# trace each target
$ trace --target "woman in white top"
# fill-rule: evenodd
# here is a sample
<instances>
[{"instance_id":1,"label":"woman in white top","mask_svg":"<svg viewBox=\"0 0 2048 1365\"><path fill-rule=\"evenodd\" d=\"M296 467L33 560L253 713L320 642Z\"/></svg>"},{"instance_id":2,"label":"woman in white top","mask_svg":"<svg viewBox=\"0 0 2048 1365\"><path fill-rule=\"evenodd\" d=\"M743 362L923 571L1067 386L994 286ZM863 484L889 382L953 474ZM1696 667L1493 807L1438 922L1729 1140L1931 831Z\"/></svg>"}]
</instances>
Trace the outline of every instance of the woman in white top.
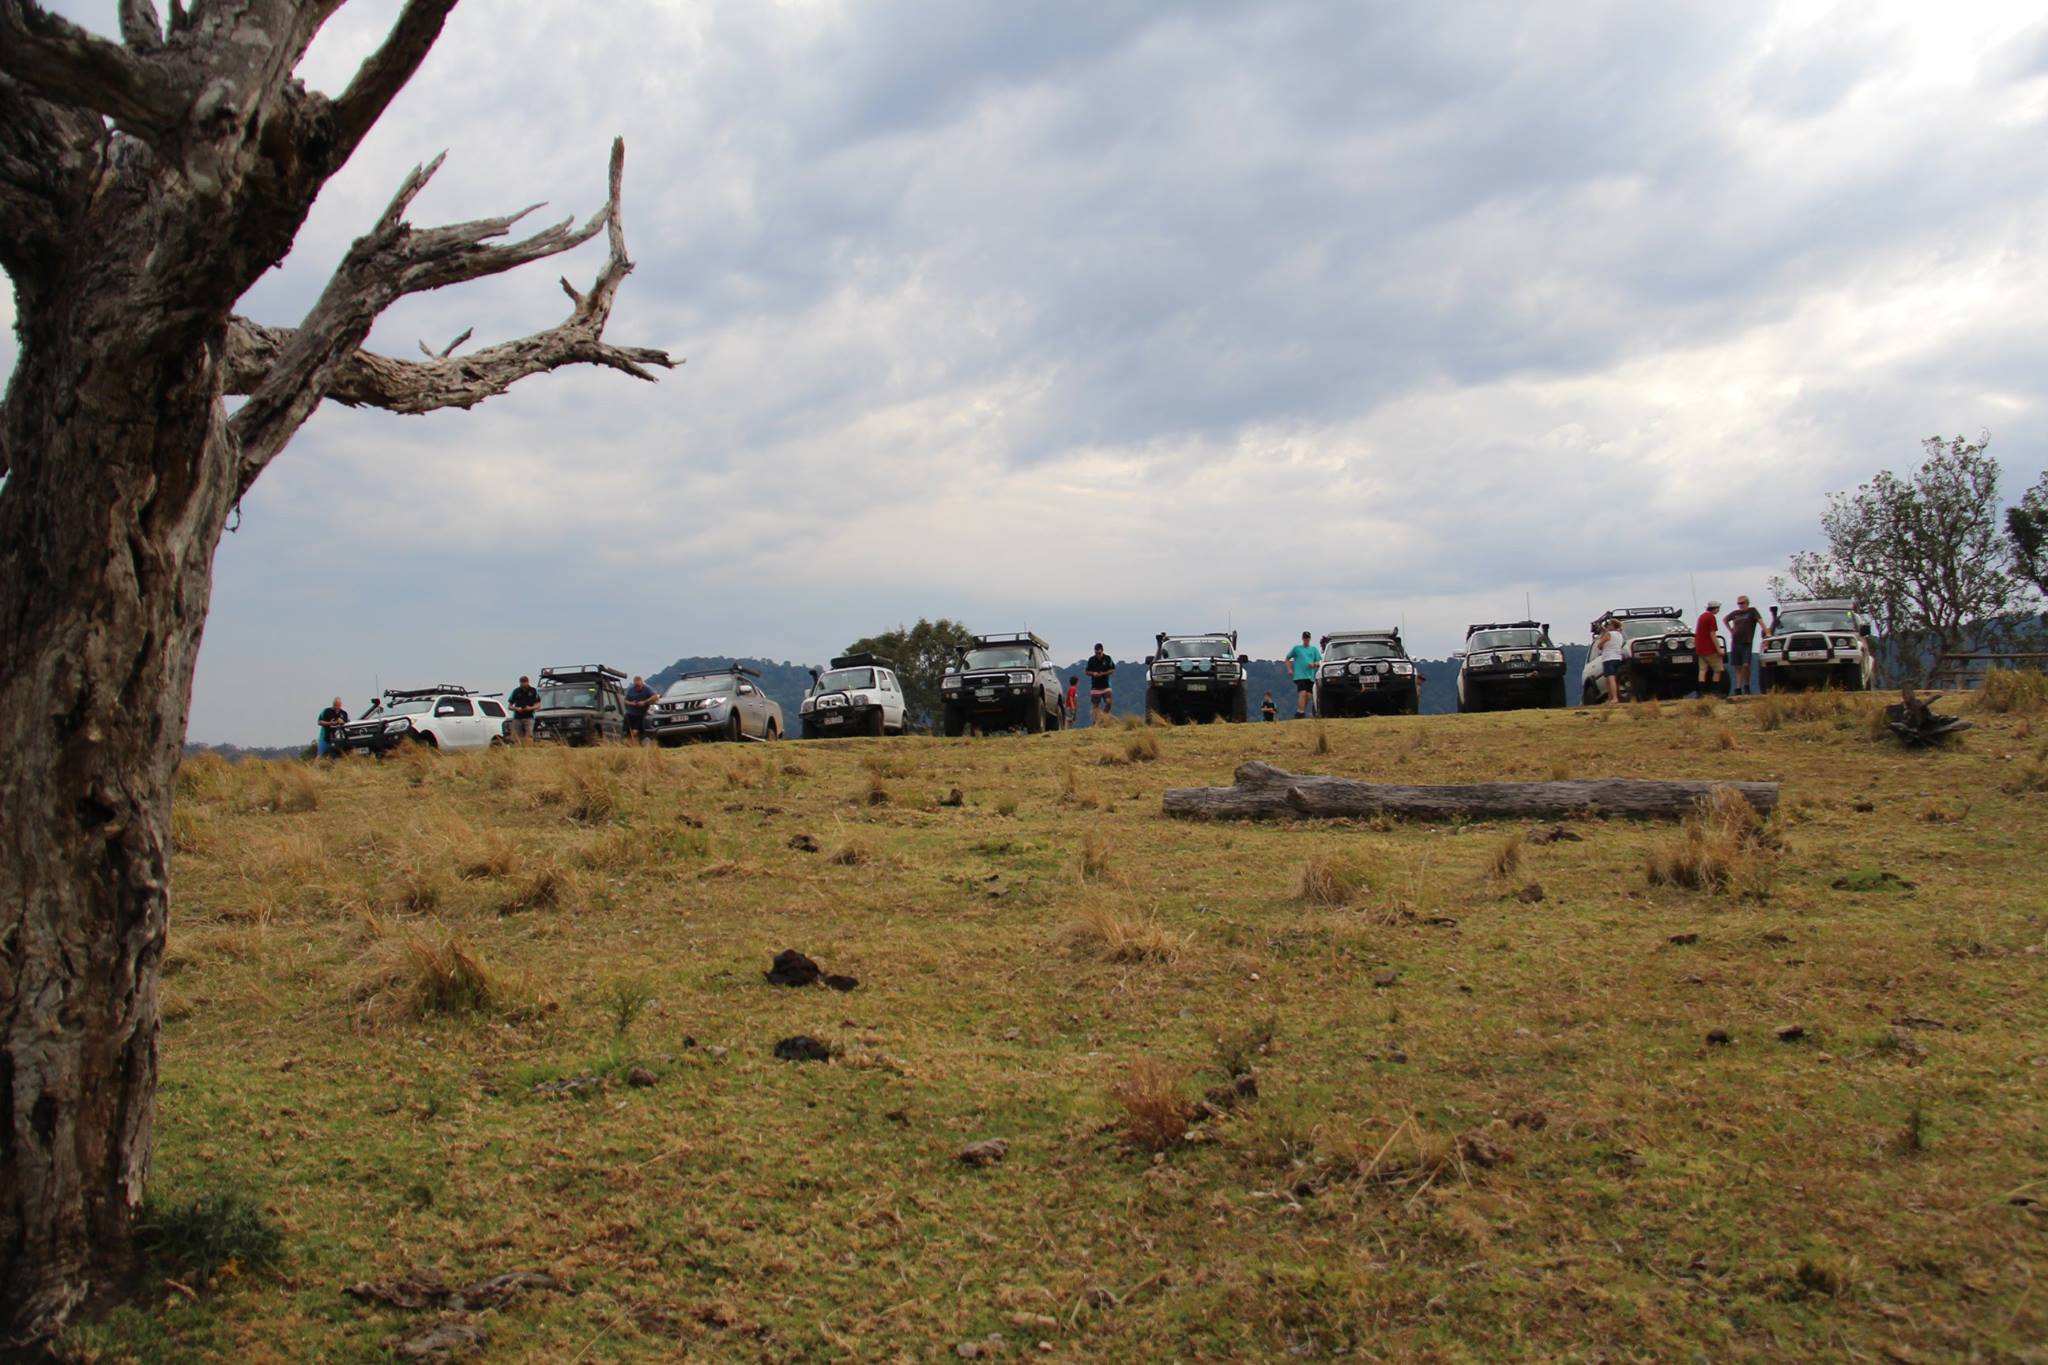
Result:
<instances>
[{"instance_id":1,"label":"woman in white top","mask_svg":"<svg viewBox=\"0 0 2048 1365\"><path fill-rule=\"evenodd\" d=\"M1609 701L1618 704L1620 676L1628 655L1627 642L1617 619L1610 618L1603 623L1602 631L1596 640L1594 654L1601 664L1603 678Z\"/></svg>"}]
</instances>

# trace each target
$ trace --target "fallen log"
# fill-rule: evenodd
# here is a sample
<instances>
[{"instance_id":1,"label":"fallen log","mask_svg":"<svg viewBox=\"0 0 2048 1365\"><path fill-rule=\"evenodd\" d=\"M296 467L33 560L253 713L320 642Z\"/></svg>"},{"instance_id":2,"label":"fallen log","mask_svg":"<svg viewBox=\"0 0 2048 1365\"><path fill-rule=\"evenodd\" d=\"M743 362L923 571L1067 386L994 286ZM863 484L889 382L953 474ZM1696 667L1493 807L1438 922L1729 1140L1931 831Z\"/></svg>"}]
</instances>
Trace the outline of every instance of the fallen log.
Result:
<instances>
[{"instance_id":1,"label":"fallen log","mask_svg":"<svg viewBox=\"0 0 2048 1365\"><path fill-rule=\"evenodd\" d=\"M1944 695L1940 693L1917 694L1909 685L1901 690L1901 702L1887 706L1885 710L1886 724L1907 747L1921 747L1944 744L1958 732L1971 728L1971 721L1957 717L1940 715L1933 712L1932 705Z\"/></svg>"},{"instance_id":2,"label":"fallen log","mask_svg":"<svg viewBox=\"0 0 2048 1365\"><path fill-rule=\"evenodd\" d=\"M1371 783L1336 777L1293 774L1263 762L1248 762L1235 770L1235 786L1220 788L1179 788L1165 790L1162 809L1169 817L1214 819L1335 818L1387 815L1428 821L1466 818L1551 819L1590 815L1640 819L1682 819L1720 788L1735 791L1766 817L1776 809L1779 793L1778 783L1695 780L1593 779L1529 782L1499 782L1433 786Z\"/></svg>"}]
</instances>

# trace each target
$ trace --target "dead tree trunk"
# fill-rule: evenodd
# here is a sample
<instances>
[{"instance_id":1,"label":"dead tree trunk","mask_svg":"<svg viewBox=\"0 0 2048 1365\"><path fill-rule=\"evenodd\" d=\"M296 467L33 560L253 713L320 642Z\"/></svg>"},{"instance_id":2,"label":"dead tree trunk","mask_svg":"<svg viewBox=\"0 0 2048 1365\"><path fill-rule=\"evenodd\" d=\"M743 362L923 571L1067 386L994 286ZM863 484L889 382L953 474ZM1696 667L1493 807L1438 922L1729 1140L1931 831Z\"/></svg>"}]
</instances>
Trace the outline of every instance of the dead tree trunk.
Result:
<instances>
[{"instance_id":1,"label":"dead tree trunk","mask_svg":"<svg viewBox=\"0 0 2048 1365\"><path fill-rule=\"evenodd\" d=\"M1421 820L1474 819L1557 819L1591 815L1645 819L1682 819L1720 788L1736 791L1765 816L1776 808L1779 787L1776 783L1616 779L1484 783L1432 786L1369 783L1337 777L1295 775L1264 763L1250 762L1237 768L1232 787L1169 789L1163 795L1163 813L1174 817L1224 819L1295 818L1340 818L1385 815Z\"/></svg>"},{"instance_id":2,"label":"dead tree trunk","mask_svg":"<svg viewBox=\"0 0 2048 1365\"><path fill-rule=\"evenodd\" d=\"M660 351L612 347L601 338L615 291L628 271L619 208L622 150L614 147L608 204L581 228L565 223L520 242L489 246L519 215L417 232L402 215L433 169L417 170L296 330L269 330L231 315L236 299L288 249L313 200L429 51L454 0L409 0L390 36L337 99L304 90L290 74L338 0L172 0L168 33L147 0L121 2L122 45L92 37L25 0L0 0L0 264L14 282L21 350L0 414L0 882L0 1349L46 1334L92 1297L119 1285L133 1264L132 1225L150 1168L158 1033L157 984L169 906L170 804L218 541L239 498L324 398L412 412L475 404L525 376L573 363L600 363L649 379L645 366L673 363ZM377 314L402 295L493 273L567 249L606 230L611 258L590 292L571 290L571 317L549 332L451 359L446 351L409 363L358 350ZM230 417L224 396L248 398Z\"/></svg>"}]
</instances>

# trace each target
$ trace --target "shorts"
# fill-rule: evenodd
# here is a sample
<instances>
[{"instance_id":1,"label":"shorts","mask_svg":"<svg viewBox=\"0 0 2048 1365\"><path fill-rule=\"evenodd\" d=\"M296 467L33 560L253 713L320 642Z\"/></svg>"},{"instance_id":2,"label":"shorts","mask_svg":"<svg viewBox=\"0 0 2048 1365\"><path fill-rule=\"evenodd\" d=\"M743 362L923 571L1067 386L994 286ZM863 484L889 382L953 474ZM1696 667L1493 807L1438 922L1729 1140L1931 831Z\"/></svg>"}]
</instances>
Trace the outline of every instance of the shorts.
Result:
<instances>
[{"instance_id":1,"label":"shorts","mask_svg":"<svg viewBox=\"0 0 2048 1365\"><path fill-rule=\"evenodd\" d=\"M1089 695L1092 701L1108 701L1112 695L1112 688L1092 688Z\"/></svg>"},{"instance_id":2,"label":"shorts","mask_svg":"<svg viewBox=\"0 0 2048 1365\"><path fill-rule=\"evenodd\" d=\"M1610 658L1602 661L1602 676L1610 678L1619 677L1623 670L1624 660Z\"/></svg>"},{"instance_id":3,"label":"shorts","mask_svg":"<svg viewBox=\"0 0 2048 1365\"><path fill-rule=\"evenodd\" d=\"M1293 684L1298 691L1312 691L1315 685L1315 680L1313 676L1306 678L1293 678Z\"/></svg>"},{"instance_id":4,"label":"shorts","mask_svg":"<svg viewBox=\"0 0 2048 1365\"><path fill-rule=\"evenodd\" d=\"M516 737L531 738L534 731L534 717L525 715L513 716L511 723L511 732Z\"/></svg>"},{"instance_id":5,"label":"shorts","mask_svg":"<svg viewBox=\"0 0 2048 1365\"><path fill-rule=\"evenodd\" d=\"M1752 661L1753 653L1753 646L1749 643L1739 642L1731 645L1728 657L1729 662L1736 665L1747 665Z\"/></svg>"},{"instance_id":6,"label":"shorts","mask_svg":"<svg viewBox=\"0 0 2048 1365\"><path fill-rule=\"evenodd\" d=\"M1703 680L1710 676L1719 677L1725 672L1724 657L1718 653L1698 655L1699 677Z\"/></svg>"},{"instance_id":7,"label":"shorts","mask_svg":"<svg viewBox=\"0 0 2048 1365\"><path fill-rule=\"evenodd\" d=\"M626 732L635 734L644 733L646 718L645 713L629 712L625 715L624 722Z\"/></svg>"}]
</instances>

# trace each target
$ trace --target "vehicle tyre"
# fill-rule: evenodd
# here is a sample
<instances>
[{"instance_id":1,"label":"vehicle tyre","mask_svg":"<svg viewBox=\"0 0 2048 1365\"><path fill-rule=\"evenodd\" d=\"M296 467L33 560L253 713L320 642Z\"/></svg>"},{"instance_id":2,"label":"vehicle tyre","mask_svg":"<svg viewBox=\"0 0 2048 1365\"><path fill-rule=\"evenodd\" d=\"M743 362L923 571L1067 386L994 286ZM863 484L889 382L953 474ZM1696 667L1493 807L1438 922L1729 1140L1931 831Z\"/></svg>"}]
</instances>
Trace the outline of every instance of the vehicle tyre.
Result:
<instances>
[{"instance_id":1,"label":"vehicle tyre","mask_svg":"<svg viewBox=\"0 0 2048 1365\"><path fill-rule=\"evenodd\" d=\"M1865 685L1861 669L1845 672L1844 690L1852 692L1859 692L1865 690Z\"/></svg>"},{"instance_id":2,"label":"vehicle tyre","mask_svg":"<svg viewBox=\"0 0 2048 1365\"><path fill-rule=\"evenodd\" d=\"M943 709L941 729L945 737L960 737L965 729L965 719L957 708L948 706Z\"/></svg>"},{"instance_id":3,"label":"vehicle tyre","mask_svg":"<svg viewBox=\"0 0 2048 1365\"><path fill-rule=\"evenodd\" d=\"M1241 685L1233 691L1229 719L1234 723L1246 723L1248 719L1248 687Z\"/></svg>"},{"instance_id":4,"label":"vehicle tyre","mask_svg":"<svg viewBox=\"0 0 2048 1365\"><path fill-rule=\"evenodd\" d=\"M1561 709L1567 707L1568 703L1567 688L1565 680L1560 677L1549 687L1546 704L1550 709Z\"/></svg>"},{"instance_id":5,"label":"vehicle tyre","mask_svg":"<svg viewBox=\"0 0 2048 1365\"><path fill-rule=\"evenodd\" d=\"M870 737L881 737L884 733L884 720L882 711L877 707L869 712L868 717L864 725L864 732Z\"/></svg>"},{"instance_id":6,"label":"vehicle tyre","mask_svg":"<svg viewBox=\"0 0 2048 1365\"><path fill-rule=\"evenodd\" d=\"M680 747L684 740L682 736L662 736L657 738L657 743L661 748L670 749Z\"/></svg>"},{"instance_id":7,"label":"vehicle tyre","mask_svg":"<svg viewBox=\"0 0 2048 1365\"><path fill-rule=\"evenodd\" d=\"M740 715L735 710L727 722L725 739L736 743L744 740L744 728Z\"/></svg>"},{"instance_id":8,"label":"vehicle tyre","mask_svg":"<svg viewBox=\"0 0 2048 1365\"><path fill-rule=\"evenodd\" d=\"M800 724L800 730L801 738L805 740L814 740L820 737L818 729L810 719L801 719Z\"/></svg>"},{"instance_id":9,"label":"vehicle tyre","mask_svg":"<svg viewBox=\"0 0 2048 1365\"><path fill-rule=\"evenodd\" d=\"M1419 688L1409 691L1397 708L1397 714L1403 714L1412 716L1419 715Z\"/></svg>"},{"instance_id":10,"label":"vehicle tyre","mask_svg":"<svg viewBox=\"0 0 2048 1365\"><path fill-rule=\"evenodd\" d=\"M767 725L764 736L767 741L774 741L781 738L780 730L777 724L771 719Z\"/></svg>"},{"instance_id":11,"label":"vehicle tyre","mask_svg":"<svg viewBox=\"0 0 2048 1365\"><path fill-rule=\"evenodd\" d=\"M1149 724L1155 716L1163 716L1158 690L1154 687L1148 686L1145 693L1145 720Z\"/></svg>"},{"instance_id":12,"label":"vehicle tyre","mask_svg":"<svg viewBox=\"0 0 2048 1365\"><path fill-rule=\"evenodd\" d=\"M1047 732L1058 733L1064 728L1064 703L1047 713Z\"/></svg>"},{"instance_id":13,"label":"vehicle tyre","mask_svg":"<svg viewBox=\"0 0 2048 1365\"><path fill-rule=\"evenodd\" d=\"M1035 698L1027 709L1022 719L1024 732L1032 734L1042 733L1045 727L1045 714L1041 702Z\"/></svg>"}]
</instances>

